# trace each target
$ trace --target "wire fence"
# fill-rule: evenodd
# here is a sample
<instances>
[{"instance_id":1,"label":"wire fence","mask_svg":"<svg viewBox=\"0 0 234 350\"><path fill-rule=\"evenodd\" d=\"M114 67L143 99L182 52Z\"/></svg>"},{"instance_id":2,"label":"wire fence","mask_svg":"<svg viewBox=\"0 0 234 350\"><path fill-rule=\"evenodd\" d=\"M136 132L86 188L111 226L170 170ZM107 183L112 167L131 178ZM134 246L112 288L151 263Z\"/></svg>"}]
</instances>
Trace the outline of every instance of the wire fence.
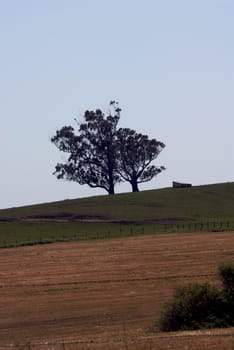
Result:
<instances>
[{"instance_id":1,"label":"wire fence","mask_svg":"<svg viewBox=\"0 0 234 350\"><path fill-rule=\"evenodd\" d=\"M199 222L179 223L175 223L165 224L164 227L164 231L172 231L181 232L179 231L190 232L202 231L211 232L219 232L233 230L234 228L234 222L226 221L208 221L204 222Z\"/></svg>"},{"instance_id":2,"label":"wire fence","mask_svg":"<svg viewBox=\"0 0 234 350\"><path fill-rule=\"evenodd\" d=\"M135 236L147 234L172 233L195 232L215 232L234 231L234 221L205 221L203 222L184 222L156 223L149 222L145 223L134 223L133 225L129 224L115 223L107 228L101 227L97 223L97 230L94 229L90 230L87 226L87 231L83 230L78 227L73 233L63 234L60 233L51 235L47 233L36 239L29 236L24 238L20 237L16 238L17 239L0 238L0 248L6 248L22 246L39 245L60 242L67 242L89 240L117 238Z\"/></svg>"}]
</instances>

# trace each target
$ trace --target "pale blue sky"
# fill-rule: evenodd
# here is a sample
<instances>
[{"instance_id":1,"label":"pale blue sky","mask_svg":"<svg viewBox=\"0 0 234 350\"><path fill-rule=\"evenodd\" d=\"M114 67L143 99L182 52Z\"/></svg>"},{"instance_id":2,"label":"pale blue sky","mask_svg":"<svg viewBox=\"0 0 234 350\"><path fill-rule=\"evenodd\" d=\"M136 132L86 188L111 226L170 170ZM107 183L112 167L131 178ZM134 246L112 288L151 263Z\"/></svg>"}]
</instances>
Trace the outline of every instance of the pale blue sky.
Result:
<instances>
[{"instance_id":1,"label":"pale blue sky","mask_svg":"<svg viewBox=\"0 0 234 350\"><path fill-rule=\"evenodd\" d=\"M1 47L0 64L1 69L0 92L1 139L0 208L103 194L106 192L64 181L59 181L52 174L55 164L62 160L62 155L49 140L56 130L64 125L74 124L74 117L81 118L85 109L106 108L110 100L117 99L122 109L121 126L133 128L165 143L167 148L159 155L156 164L166 166L167 170L150 182L140 186L141 190L171 186L172 180L190 182L194 185L232 181L234 172L233 151L234 108L233 104L234 84L234 0L117 0L0 0L0 43ZM125 192L130 190L128 183L116 187L117 192Z\"/></svg>"}]
</instances>

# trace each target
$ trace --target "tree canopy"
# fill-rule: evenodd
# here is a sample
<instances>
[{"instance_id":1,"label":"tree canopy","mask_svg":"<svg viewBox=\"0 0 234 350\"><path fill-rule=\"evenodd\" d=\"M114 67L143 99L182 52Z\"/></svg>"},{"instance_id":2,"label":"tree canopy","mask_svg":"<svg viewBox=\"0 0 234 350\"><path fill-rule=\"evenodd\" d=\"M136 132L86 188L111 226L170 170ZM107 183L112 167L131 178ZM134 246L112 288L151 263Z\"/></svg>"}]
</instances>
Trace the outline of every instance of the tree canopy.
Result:
<instances>
[{"instance_id":1,"label":"tree canopy","mask_svg":"<svg viewBox=\"0 0 234 350\"><path fill-rule=\"evenodd\" d=\"M140 134L134 130L126 128L118 128L121 110L116 101L111 101L109 113L106 115L102 110L90 111L87 110L84 114L84 122L78 123L78 133L76 134L73 126L65 126L58 130L51 140L59 150L68 154L66 162L57 164L54 173L58 179L64 179L77 182L82 185L85 184L93 188L97 187L105 189L110 194L115 194L115 185L122 181L128 181L132 187L132 191L139 191L138 184L144 182L152 180L152 178L165 169L163 166L158 167L151 165L152 161L156 158L165 146L163 143L154 139L149 140L148 136Z\"/></svg>"},{"instance_id":2,"label":"tree canopy","mask_svg":"<svg viewBox=\"0 0 234 350\"><path fill-rule=\"evenodd\" d=\"M155 139L149 139L147 135L143 135L138 133L134 130L126 128L120 128L117 133L119 154L117 171L122 179L129 182L131 184L133 192L139 192L138 184L144 182L150 181L154 177L165 169L163 166L157 167L155 165L151 165L152 161L157 158L159 154L165 146L162 142L158 141Z\"/></svg>"}]
</instances>

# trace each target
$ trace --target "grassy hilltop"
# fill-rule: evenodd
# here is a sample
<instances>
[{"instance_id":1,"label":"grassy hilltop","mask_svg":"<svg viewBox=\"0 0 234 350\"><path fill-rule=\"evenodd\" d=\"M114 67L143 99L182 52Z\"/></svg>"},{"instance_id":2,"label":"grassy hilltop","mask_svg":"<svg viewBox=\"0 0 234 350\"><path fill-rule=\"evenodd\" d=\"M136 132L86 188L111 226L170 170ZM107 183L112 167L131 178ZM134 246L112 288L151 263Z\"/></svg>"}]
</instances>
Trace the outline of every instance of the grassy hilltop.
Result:
<instances>
[{"instance_id":1,"label":"grassy hilltop","mask_svg":"<svg viewBox=\"0 0 234 350\"><path fill-rule=\"evenodd\" d=\"M179 189L169 188L132 193L118 194L114 196L101 196L62 201L22 207L0 210L0 246L15 245L27 242L33 242L37 241L44 242L69 239L88 239L158 232L167 230L198 229L198 224L202 225L199 229L206 229L215 228L214 223L218 225L226 223L226 227L231 228L234 223L234 183L224 183Z\"/></svg>"}]
</instances>

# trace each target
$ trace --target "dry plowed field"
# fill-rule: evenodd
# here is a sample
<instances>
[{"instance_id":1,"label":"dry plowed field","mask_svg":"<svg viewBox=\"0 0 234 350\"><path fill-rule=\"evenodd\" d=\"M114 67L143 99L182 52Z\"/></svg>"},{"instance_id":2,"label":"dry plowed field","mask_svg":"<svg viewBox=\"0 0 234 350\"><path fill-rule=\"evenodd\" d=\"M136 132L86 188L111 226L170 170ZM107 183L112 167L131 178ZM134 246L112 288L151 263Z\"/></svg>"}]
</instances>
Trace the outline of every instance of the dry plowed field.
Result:
<instances>
[{"instance_id":1,"label":"dry plowed field","mask_svg":"<svg viewBox=\"0 0 234 350\"><path fill-rule=\"evenodd\" d=\"M153 322L158 319L163 303L171 298L175 287L186 283L207 282L218 285L217 267L220 262L234 262L234 232L206 233L184 233L153 235L131 238L75 243L64 243L39 246L5 249L0 250L0 349L10 349L13 343L15 349L113 349L217 349L234 349L234 329L170 333L153 333L149 330ZM26 347L27 341L32 344ZM17 345L25 343L25 347Z\"/></svg>"}]
</instances>

